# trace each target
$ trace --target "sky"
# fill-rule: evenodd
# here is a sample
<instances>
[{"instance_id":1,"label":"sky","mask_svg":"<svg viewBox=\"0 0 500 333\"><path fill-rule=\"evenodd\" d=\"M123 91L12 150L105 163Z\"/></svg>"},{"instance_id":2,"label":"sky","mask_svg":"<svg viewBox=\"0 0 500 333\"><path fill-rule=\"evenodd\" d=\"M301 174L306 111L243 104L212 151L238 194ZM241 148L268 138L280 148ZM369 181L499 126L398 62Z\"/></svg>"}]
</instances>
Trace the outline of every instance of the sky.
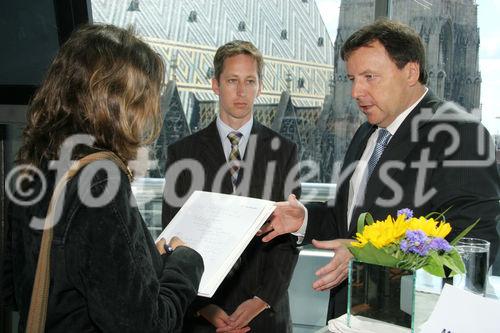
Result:
<instances>
[{"instance_id":1,"label":"sky","mask_svg":"<svg viewBox=\"0 0 500 333\"><path fill-rule=\"evenodd\" d=\"M500 135L500 108L496 97L500 92L500 24L497 23L500 16L500 1L496 0L476 0L478 7L478 23L480 30L480 46L479 63L482 79L481 93L482 115L482 122L492 135ZM315 0L319 9L331 38L335 39L338 20L340 0ZM433 0L430 2L441 1L439 0Z\"/></svg>"}]
</instances>

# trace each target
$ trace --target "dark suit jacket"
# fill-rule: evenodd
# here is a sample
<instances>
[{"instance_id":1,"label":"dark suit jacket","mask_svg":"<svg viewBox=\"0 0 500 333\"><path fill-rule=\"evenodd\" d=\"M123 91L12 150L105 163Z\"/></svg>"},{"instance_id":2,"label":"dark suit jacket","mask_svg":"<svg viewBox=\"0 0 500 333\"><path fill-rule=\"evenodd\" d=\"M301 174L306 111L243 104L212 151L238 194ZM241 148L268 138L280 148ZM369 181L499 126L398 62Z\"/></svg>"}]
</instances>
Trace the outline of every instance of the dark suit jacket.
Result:
<instances>
[{"instance_id":1,"label":"dark suit jacket","mask_svg":"<svg viewBox=\"0 0 500 333\"><path fill-rule=\"evenodd\" d=\"M233 274L227 277L211 299L199 297L193 305L193 313L209 303L217 304L230 315L243 301L257 296L270 305L271 309L265 310L250 323L253 332L291 332L291 324L287 290L299 255L292 235L285 235L266 245L257 236L253 239L242 255L239 267ZM241 168L239 172L240 182L236 194L279 201L286 200L292 190L296 195L300 195L300 186L293 190L290 186L285 189L285 181L291 170L297 166L297 148L295 144L269 129L254 120L250 139L246 148ZM168 147L167 156L167 170L165 192L162 216L162 222L165 227L180 208L175 207L170 199L173 195L182 196L190 189L193 178L190 172L184 170L174 179L169 179L168 167L176 162L191 159L198 161L203 167L204 184L198 183L190 191L198 190L213 191L224 193L233 193L230 175L226 168L222 178L217 176L218 171L227 166L222 145L215 121L204 129L177 142ZM187 314L184 331L189 332L214 331L206 320ZM275 163L275 176L265 176L270 163ZM198 173L194 178L201 179Z\"/></svg>"},{"instance_id":2,"label":"dark suit jacket","mask_svg":"<svg viewBox=\"0 0 500 333\"><path fill-rule=\"evenodd\" d=\"M442 212L450 207L446 215L447 221L451 223L453 230L447 238L452 239L478 218L482 219L467 236L482 238L491 242L490 263L494 260L498 245L498 236L496 228L500 215L500 180L495 162L494 147L489 135L482 125L472 121L466 121L471 117L463 111L453 110L429 91L420 103L414 108L395 133L382 155L367 184L364 204L355 210L349 229L347 223L349 183L354 168L347 172L361 157L370 136L377 128L365 122L355 134L346 153L341 173L345 173L345 180L339 183L334 205L321 204L309 206L309 219L305 241L316 239L353 238L355 234L357 218L361 212L370 212L375 219L384 219L390 214L396 215L398 209L409 208L413 210L415 216L424 216L431 212ZM337 317L346 312L347 283L345 282L331 292L329 318ZM387 172L391 180L383 182L380 176L381 166L396 162ZM401 197L395 202L385 205L376 200L394 198L395 194ZM425 171L418 163L426 160L431 162ZM481 153L481 144L485 144L485 153ZM415 135L415 140L411 139L412 131Z\"/></svg>"}]
</instances>

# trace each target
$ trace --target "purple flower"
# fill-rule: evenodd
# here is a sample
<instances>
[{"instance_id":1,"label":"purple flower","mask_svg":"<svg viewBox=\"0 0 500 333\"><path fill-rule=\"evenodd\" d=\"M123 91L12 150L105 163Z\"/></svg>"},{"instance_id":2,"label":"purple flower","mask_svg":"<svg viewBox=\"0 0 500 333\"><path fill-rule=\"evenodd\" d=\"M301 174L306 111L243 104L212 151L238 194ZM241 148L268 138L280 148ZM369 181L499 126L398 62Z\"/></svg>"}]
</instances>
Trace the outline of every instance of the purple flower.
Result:
<instances>
[{"instance_id":1,"label":"purple flower","mask_svg":"<svg viewBox=\"0 0 500 333\"><path fill-rule=\"evenodd\" d=\"M407 230L406 233L406 238L415 245L418 246L419 244L424 242L428 240L428 238L425 233L421 230Z\"/></svg>"},{"instance_id":2,"label":"purple flower","mask_svg":"<svg viewBox=\"0 0 500 333\"><path fill-rule=\"evenodd\" d=\"M434 238L430 241L429 245L432 250L448 252L452 250L452 248L450 244L449 244L447 240L437 237L439 238Z\"/></svg>"},{"instance_id":3,"label":"purple flower","mask_svg":"<svg viewBox=\"0 0 500 333\"><path fill-rule=\"evenodd\" d=\"M413 212L412 210L408 208L404 208L397 211L397 216L403 215L403 214L405 215L407 219L409 219L413 217Z\"/></svg>"},{"instance_id":4,"label":"purple flower","mask_svg":"<svg viewBox=\"0 0 500 333\"><path fill-rule=\"evenodd\" d=\"M402 240L400 244L400 248L403 252L407 253L409 252L409 248L411 245L409 241L406 238Z\"/></svg>"},{"instance_id":5,"label":"purple flower","mask_svg":"<svg viewBox=\"0 0 500 333\"><path fill-rule=\"evenodd\" d=\"M421 256L426 256L430 249L429 243L429 239L423 231L419 230L408 230L406 233L405 238L401 241L400 246L401 250L406 253L413 253L417 254Z\"/></svg>"}]
</instances>

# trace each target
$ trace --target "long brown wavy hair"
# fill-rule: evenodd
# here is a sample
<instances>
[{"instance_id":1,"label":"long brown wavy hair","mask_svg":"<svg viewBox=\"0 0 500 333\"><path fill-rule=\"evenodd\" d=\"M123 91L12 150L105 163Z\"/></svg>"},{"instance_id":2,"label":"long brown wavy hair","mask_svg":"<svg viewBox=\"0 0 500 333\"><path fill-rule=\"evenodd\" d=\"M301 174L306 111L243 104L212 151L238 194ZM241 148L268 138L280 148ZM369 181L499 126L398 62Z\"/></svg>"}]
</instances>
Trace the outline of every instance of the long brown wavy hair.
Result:
<instances>
[{"instance_id":1,"label":"long brown wavy hair","mask_svg":"<svg viewBox=\"0 0 500 333\"><path fill-rule=\"evenodd\" d=\"M18 153L18 163L26 163L39 166L45 161L57 159L61 145L72 134L89 134L95 138L95 147L112 151L126 162L135 158L139 147L152 142L158 135L161 128L161 114L159 101L164 75L164 65L160 57L147 44L136 37L132 31L109 25L88 25L76 30L61 48L50 67L44 81L34 97L28 111L27 124L24 130L23 144Z\"/></svg>"}]
</instances>

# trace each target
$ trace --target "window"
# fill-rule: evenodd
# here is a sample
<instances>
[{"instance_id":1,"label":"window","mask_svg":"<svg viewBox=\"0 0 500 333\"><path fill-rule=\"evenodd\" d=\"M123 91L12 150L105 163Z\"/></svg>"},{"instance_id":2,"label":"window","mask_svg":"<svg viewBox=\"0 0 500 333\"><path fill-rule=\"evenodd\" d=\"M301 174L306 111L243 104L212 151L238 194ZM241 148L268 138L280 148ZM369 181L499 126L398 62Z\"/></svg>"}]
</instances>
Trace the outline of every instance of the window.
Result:
<instances>
[{"instance_id":1,"label":"window","mask_svg":"<svg viewBox=\"0 0 500 333\"><path fill-rule=\"evenodd\" d=\"M315 1L301 2L280 0L288 6L272 6L268 1L260 0L248 8L247 18L242 22L240 7L224 5L222 0L207 1L202 4L193 0L178 1L174 7L170 1L140 1L140 11L129 11L127 6L116 0L114 6L103 0L92 0L92 20L124 26L134 25L139 34L156 50L162 55L167 66L166 78L174 80L178 94L171 94L169 98L178 98L178 101L164 101L164 105L175 105L178 109L169 108L166 112L165 129L153 150L158 160L164 158L165 147L176 140L205 127L214 118L217 111L217 96L211 91L212 59L217 47L232 39L246 39L254 43L264 54L265 62L262 95L256 100L255 115L260 122L297 140L301 160L312 160L318 167L318 172L306 181L330 184L336 180L332 178L334 166L338 169L343 152L332 149L335 140L323 138L331 130L325 125L319 132L317 126L321 119L327 119L332 110L323 110L324 97L331 94L334 59L334 45L340 1ZM286 115L290 122L280 124L273 122L283 110L278 109L282 92L290 92L291 115ZM149 178L162 178L164 162L158 161L156 169L150 169ZM211 12L215 9L224 15L203 15L204 20L199 20L198 14ZM189 13L187 21L177 20L181 13ZM325 154L337 153L336 158L322 159ZM263 7L269 15L261 15ZM301 135L292 137L290 133L297 133ZM328 12L327 18L321 15Z\"/></svg>"}]
</instances>

